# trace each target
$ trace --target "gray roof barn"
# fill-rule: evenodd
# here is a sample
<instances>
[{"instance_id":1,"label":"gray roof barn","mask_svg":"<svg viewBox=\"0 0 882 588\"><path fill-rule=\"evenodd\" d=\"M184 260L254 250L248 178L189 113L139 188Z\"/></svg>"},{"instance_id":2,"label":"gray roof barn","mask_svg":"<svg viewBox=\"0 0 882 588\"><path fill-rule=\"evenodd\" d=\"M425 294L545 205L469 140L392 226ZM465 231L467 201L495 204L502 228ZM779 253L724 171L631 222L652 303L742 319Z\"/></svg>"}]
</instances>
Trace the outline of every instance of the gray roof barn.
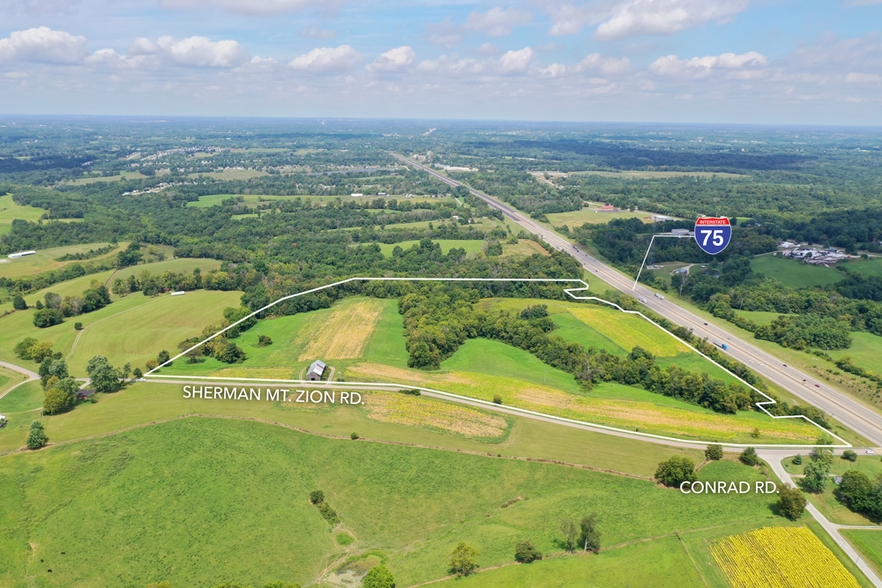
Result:
<instances>
[{"instance_id":1,"label":"gray roof barn","mask_svg":"<svg viewBox=\"0 0 882 588\"><path fill-rule=\"evenodd\" d=\"M321 379L326 367L326 364L320 360L316 360L316 361L312 363L307 373L307 379L311 381L317 381Z\"/></svg>"}]
</instances>

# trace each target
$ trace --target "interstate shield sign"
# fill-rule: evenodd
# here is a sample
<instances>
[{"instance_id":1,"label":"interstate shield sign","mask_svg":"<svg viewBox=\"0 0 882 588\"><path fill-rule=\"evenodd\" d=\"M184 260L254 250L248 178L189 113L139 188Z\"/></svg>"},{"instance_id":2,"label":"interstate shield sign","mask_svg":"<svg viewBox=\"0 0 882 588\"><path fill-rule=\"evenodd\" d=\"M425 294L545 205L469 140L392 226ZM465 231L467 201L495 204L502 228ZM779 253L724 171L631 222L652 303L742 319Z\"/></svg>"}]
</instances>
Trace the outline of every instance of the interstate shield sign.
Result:
<instances>
[{"instance_id":1,"label":"interstate shield sign","mask_svg":"<svg viewBox=\"0 0 882 588\"><path fill-rule=\"evenodd\" d=\"M709 254L714 255L718 254L723 251L730 242L732 233L729 218L723 217L721 218L701 218L697 220L694 231L695 238L698 245L703 251Z\"/></svg>"}]
</instances>

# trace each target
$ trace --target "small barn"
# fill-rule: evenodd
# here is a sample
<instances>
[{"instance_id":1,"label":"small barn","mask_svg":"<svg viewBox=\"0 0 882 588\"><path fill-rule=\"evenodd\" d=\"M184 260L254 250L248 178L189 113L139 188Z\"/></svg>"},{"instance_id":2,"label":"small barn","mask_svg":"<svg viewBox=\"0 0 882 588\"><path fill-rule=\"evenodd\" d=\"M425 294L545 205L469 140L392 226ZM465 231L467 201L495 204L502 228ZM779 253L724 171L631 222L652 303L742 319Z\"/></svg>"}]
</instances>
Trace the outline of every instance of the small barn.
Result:
<instances>
[{"instance_id":1,"label":"small barn","mask_svg":"<svg viewBox=\"0 0 882 588\"><path fill-rule=\"evenodd\" d=\"M326 368L326 364L320 360L317 360L311 364L307 373L307 379L311 381L320 381Z\"/></svg>"}]
</instances>

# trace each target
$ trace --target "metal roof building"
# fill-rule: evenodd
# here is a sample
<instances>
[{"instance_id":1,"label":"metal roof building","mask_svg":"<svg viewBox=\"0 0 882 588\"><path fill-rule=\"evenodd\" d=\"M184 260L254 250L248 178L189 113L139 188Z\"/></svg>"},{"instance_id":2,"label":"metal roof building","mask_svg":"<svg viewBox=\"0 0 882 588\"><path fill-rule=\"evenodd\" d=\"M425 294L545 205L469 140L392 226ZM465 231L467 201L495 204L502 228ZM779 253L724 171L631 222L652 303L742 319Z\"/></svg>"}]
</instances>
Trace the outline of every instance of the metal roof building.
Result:
<instances>
[{"instance_id":1,"label":"metal roof building","mask_svg":"<svg viewBox=\"0 0 882 588\"><path fill-rule=\"evenodd\" d=\"M326 368L326 364L320 360L317 360L311 364L309 369L307 373L307 379L311 381L317 381L321 380L323 374Z\"/></svg>"}]
</instances>

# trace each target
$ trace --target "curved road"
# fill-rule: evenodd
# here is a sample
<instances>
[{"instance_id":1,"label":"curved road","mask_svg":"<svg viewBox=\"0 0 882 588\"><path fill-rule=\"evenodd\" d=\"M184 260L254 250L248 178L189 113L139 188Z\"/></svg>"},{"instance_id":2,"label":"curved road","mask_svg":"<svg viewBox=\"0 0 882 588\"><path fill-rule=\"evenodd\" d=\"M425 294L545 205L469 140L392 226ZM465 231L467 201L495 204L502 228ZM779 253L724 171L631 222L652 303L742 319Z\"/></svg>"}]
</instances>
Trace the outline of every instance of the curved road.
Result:
<instances>
[{"instance_id":1,"label":"curved road","mask_svg":"<svg viewBox=\"0 0 882 588\"><path fill-rule=\"evenodd\" d=\"M0 395L0 399L1 399L18 387L28 382L41 379L40 378L39 374L27 369L11 363L0 361L0 366L24 375L26 379L16 384L1 394Z\"/></svg>"},{"instance_id":2,"label":"curved road","mask_svg":"<svg viewBox=\"0 0 882 588\"><path fill-rule=\"evenodd\" d=\"M875 445L882 446L882 415L873 408L854 398L831 388L820 381L791 367L785 367L781 360L738 337L706 322L703 318L669 301L655 297L654 291L639 283L633 291L634 281L575 247L569 242L549 229L540 225L519 211L491 197L398 154L391 153L397 160L422 170L451 187L462 186L529 232L538 235L544 241L575 258L588 271L622 292L644 300L643 304L652 311L683 327L692 328L695 335L713 342L726 342L729 348L726 353L768 380L780 386L795 396L831 415L843 425L867 439Z\"/></svg>"}]
</instances>

